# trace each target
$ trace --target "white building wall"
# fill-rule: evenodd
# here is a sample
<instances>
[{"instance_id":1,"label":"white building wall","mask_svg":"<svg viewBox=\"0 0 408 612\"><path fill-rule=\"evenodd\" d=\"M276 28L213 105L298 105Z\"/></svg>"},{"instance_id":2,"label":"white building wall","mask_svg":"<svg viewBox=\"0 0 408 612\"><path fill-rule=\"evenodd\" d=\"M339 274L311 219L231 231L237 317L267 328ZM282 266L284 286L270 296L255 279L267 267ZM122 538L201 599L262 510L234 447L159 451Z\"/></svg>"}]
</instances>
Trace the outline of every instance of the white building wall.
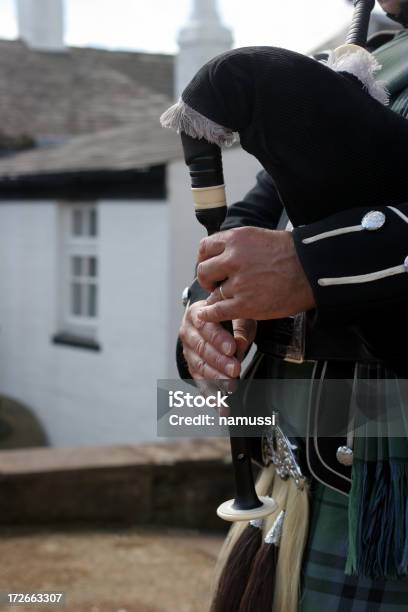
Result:
<instances>
[{"instance_id":1,"label":"white building wall","mask_svg":"<svg viewBox=\"0 0 408 612\"><path fill-rule=\"evenodd\" d=\"M167 206L162 202L116 202L101 201L99 205L100 238L99 243L100 271L100 319L98 339L103 347L99 353L72 347L52 344L51 337L57 331L59 258L58 229L58 206L53 202L13 202L0 204L0 394L8 395L26 404L40 419L53 446L114 443L129 443L156 438L156 379L166 375L165 337L167 232Z\"/></svg>"},{"instance_id":2,"label":"white building wall","mask_svg":"<svg viewBox=\"0 0 408 612\"><path fill-rule=\"evenodd\" d=\"M168 302L169 306L168 319L168 378L174 378L178 376L175 364L175 344L181 319L183 315L183 308L181 304L181 293L185 286L190 284L193 278L194 268L198 243L205 234L205 230L196 220L190 191L188 171L182 160L170 163L168 175L170 221L169 232L170 236L169 243L170 281ZM227 189L227 199L229 204L239 200L254 186L256 174L260 170L260 166L256 159L244 152L241 148L237 147L230 150L223 150L224 177Z\"/></svg>"}]
</instances>

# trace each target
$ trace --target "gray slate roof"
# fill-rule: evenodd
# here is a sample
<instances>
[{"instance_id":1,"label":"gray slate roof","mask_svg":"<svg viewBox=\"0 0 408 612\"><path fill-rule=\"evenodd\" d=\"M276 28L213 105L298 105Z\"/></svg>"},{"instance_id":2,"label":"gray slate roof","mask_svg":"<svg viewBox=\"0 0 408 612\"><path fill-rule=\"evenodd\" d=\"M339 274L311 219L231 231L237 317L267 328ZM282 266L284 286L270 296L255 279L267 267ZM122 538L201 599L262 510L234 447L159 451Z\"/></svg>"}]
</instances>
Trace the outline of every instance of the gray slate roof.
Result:
<instances>
[{"instance_id":1,"label":"gray slate roof","mask_svg":"<svg viewBox=\"0 0 408 612\"><path fill-rule=\"evenodd\" d=\"M146 117L142 121L125 126L104 130L96 134L74 137L63 144L30 151L7 157L0 158L0 177L34 174L58 173L78 171L115 170L137 169L165 163L173 159L182 158L181 140L178 135L166 129L161 128L159 121L159 112L154 115Z\"/></svg>"},{"instance_id":2,"label":"gray slate roof","mask_svg":"<svg viewBox=\"0 0 408 612\"><path fill-rule=\"evenodd\" d=\"M27 134L35 137L56 138L95 132L133 122L145 107L165 98L171 100L173 96L173 56L167 55L103 50L91 48L70 48L64 53L54 53L34 51L21 42L0 40L0 131L10 135Z\"/></svg>"},{"instance_id":3,"label":"gray slate roof","mask_svg":"<svg viewBox=\"0 0 408 612\"><path fill-rule=\"evenodd\" d=\"M181 155L179 137L160 127L159 116L173 101L173 73L174 57L168 55L102 50L90 48L69 48L66 53L48 53L31 50L21 41L0 41L0 133L10 134L14 137L24 134L34 136L41 145L35 149L0 158L0 177L30 174L95 170L109 170L138 168L163 163Z\"/></svg>"}]
</instances>

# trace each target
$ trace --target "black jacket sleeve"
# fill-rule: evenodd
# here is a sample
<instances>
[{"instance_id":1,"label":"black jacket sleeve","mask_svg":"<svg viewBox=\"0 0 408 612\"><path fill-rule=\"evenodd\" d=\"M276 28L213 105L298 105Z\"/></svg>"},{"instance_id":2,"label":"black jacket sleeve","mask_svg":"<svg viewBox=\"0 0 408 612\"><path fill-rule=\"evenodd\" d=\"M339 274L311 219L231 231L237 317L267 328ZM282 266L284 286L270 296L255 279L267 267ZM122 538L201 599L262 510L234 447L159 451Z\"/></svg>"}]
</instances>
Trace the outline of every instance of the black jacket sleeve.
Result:
<instances>
[{"instance_id":1,"label":"black jacket sleeve","mask_svg":"<svg viewBox=\"0 0 408 612\"><path fill-rule=\"evenodd\" d=\"M236 227L249 226L260 227L270 229L276 228L283 210L283 206L273 180L264 169L257 174L257 180L256 184L246 195L243 200L235 203L228 209L227 216L222 227L223 230L231 229Z\"/></svg>"}]
</instances>

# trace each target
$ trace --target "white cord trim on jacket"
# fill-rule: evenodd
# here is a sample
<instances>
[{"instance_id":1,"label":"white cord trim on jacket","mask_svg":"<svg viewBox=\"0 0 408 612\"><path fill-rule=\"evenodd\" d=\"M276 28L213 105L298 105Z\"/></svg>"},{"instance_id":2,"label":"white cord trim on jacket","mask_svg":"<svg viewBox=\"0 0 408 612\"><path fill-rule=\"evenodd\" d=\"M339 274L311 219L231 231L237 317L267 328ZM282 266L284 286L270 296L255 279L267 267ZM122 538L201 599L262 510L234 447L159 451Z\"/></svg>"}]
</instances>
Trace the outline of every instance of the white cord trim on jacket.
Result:
<instances>
[{"instance_id":1,"label":"white cord trim on jacket","mask_svg":"<svg viewBox=\"0 0 408 612\"><path fill-rule=\"evenodd\" d=\"M406 263L401 265L389 268L375 272L361 275L330 278L322 278L317 281L320 286L329 286L338 285L357 284L371 282L399 274L408 272L408 263L406 259Z\"/></svg>"},{"instance_id":2,"label":"white cord trim on jacket","mask_svg":"<svg viewBox=\"0 0 408 612\"><path fill-rule=\"evenodd\" d=\"M396 214L403 220L408 224L408 217L398 209L392 206L387 206L387 208L388 208L394 212Z\"/></svg>"},{"instance_id":3,"label":"white cord trim on jacket","mask_svg":"<svg viewBox=\"0 0 408 612\"><path fill-rule=\"evenodd\" d=\"M318 241L324 239L349 233L354 232L362 231L364 229L362 225L354 225L356 226L351 226L328 231L319 234L311 237L305 238L302 241L302 243L307 244L313 243Z\"/></svg>"}]
</instances>

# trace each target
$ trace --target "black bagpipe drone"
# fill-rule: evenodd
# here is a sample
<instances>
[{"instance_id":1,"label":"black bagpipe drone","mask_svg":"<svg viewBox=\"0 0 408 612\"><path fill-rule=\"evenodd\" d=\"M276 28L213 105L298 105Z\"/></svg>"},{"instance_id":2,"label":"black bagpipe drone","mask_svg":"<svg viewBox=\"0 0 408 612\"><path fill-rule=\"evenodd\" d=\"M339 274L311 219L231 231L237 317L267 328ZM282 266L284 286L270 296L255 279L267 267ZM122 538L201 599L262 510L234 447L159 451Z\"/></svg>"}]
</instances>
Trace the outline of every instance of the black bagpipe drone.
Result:
<instances>
[{"instance_id":1,"label":"black bagpipe drone","mask_svg":"<svg viewBox=\"0 0 408 612\"><path fill-rule=\"evenodd\" d=\"M161 117L162 125L180 132L186 163L189 169L197 219L210 234L219 231L227 213L221 146L233 144L237 134L242 148L255 157L272 177L290 220L294 226L311 223L348 208L370 206L398 205L407 200L408 182L406 163L408 151L408 122L387 107L388 95L382 84L376 81L377 61L365 48L370 17L376 0L355 0L352 24L345 44L329 54L328 60L320 61L288 50L272 47L250 47L233 50L215 58L202 67L183 92L181 99ZM253 480L249 442L244 438L231 437L231 449L236 490L236 498L221 505L217 513L224 519L249 525L244 537L243 527L237 527L242 540L239 553L237 534L229 539L230 557L224 570L212 608L214 612L245 612L271 610L275 612L295 612L297 605L301 559L307 533L306 522L300 527L298 517L284 522L283 533L295 533L288 545L292 552L283 554L281 548L278 561L267 562L265 557L273 547L264 550L259 558L259 536L255 542L256 522L263 519L275 528L292 495L292 504L298 507L307 504L304 482L283 493L280 482L268 489L274 476L272 469L269 485L258 487L264 494L270 490L272 494L258 497ZM268 587L261 585L267 567Z\"/></svg>"}]
</instances>

